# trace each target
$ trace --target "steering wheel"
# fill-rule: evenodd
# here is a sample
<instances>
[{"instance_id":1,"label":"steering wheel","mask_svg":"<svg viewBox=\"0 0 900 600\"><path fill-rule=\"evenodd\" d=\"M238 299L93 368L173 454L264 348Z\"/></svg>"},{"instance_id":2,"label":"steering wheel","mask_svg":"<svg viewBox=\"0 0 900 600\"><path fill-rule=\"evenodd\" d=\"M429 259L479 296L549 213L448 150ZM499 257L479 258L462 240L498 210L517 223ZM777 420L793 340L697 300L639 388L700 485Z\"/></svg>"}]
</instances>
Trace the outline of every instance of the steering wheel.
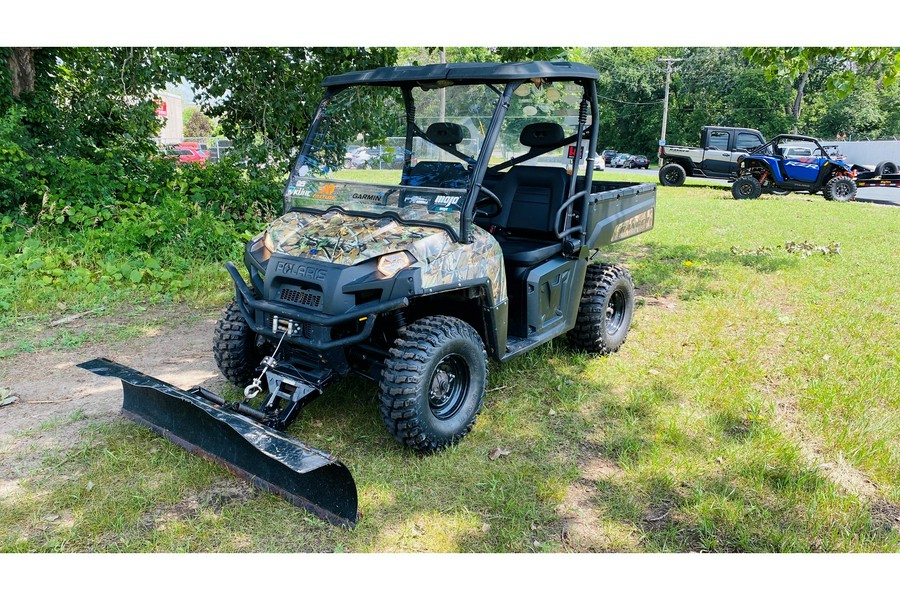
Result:
<instances>
[{"instance_id":1,"label":"steering wheel","mask_svg":"<svg viewBox=\"0 0 900 600\"><path fill-rule=\"evenodd\" d=\"M480 195L475 204L474 215L489 218L497 217L502 211L503 206L501 201L493 191L481 185L480 191ZM487 210L492 207L494 212Z\"/></svg>"}]
</instances>

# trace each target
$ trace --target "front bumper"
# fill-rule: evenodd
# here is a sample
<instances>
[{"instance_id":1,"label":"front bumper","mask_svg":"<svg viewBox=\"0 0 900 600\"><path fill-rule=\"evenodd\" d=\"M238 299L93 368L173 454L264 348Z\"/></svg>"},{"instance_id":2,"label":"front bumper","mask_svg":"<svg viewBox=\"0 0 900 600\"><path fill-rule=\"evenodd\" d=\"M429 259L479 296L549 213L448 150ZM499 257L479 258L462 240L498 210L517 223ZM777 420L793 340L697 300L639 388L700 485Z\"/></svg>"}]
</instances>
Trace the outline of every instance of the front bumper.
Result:
<instances>
[{"instance_id":1,"label":"front bumper","mask_svg":"<svg viewBox=\"0 0 900 600\"><path fill-rule=\"evenodd\" d=\"M277 329L279 321L292 323L286 339L292 344L319 351L343 347L364 341L371 335L378 315L408 306L410 301L405 297L388 300L378 300L359 305L341 314L331 315L286 304L282 302L258 299L232 262L226 262L226 268L235 283L237 303L242 315L250 328L256 333L268 337L280 337L284 333L284 329ZM362 329L357 333L333 339L331 335L334 328L353 323L363 323ZM304 335L305 325L313 325L316 333L312 335ZM273 316L279 320L274 322Z\"/></svg>"}]
</instances>

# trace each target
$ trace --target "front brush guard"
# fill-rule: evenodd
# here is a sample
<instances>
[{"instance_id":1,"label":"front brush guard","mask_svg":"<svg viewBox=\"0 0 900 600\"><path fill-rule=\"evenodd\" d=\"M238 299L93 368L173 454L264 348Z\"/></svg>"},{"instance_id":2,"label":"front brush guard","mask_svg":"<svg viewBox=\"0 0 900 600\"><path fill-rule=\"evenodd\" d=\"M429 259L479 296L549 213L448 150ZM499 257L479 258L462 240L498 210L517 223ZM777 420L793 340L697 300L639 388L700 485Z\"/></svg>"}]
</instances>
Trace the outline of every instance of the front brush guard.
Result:
<instances>
[{"instance_id":1,"label":"front brush guard","mask_svg":"<svg viewBox=\"0 0 900 600\"><path fill-rule=\"evenodd\" d=\"M137 423L144 425L181 447L221 465L260 488L273 493L335 525L352 527L358 522L356 486L349 470L332 456L229 409L227 401L199 386L186 391L105 358L97 358L77 366L101 376L119 377L123 385L123 414Z\"/></svg>"}]
</instances>

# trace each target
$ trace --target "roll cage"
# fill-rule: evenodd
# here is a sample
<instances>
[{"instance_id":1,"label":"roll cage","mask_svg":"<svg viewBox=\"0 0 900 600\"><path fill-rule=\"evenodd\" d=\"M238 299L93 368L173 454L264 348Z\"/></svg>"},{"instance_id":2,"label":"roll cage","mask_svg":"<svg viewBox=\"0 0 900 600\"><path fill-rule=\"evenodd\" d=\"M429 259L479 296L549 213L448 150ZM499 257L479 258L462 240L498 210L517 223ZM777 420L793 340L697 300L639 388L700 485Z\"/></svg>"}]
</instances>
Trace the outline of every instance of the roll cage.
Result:
<instances>
[{"instance_id":1,"label":"roll cage","mask_svg":"<svg viewBox=\"0 0 900 600\"><path fill-rule=\"evenodd\" d=\"M527 63L465 63L402 67L387 67L332 76L322 80L325 94L317 109L314 119L292 172L292 178L305 162L329 101L342 91L352 86L382 86L399 88L404 102L406 122L403 175L405 181L412 170L413 141L418 137L465 162L466 192L462 202L459 231L451 232L457 240L467 243L473 242L472 231L476 201L491 193L483 191L483 183L486 173L494 174L572 144L578 147L587 142L586 152L575 152L571 159L571 173L563 206L567 214L565 219L566 227L556 233L559 238L577 237L582 244L587 234L581 225L572 226L570 216L575 202L582 198L586 212L588 197L586 192L576 192L577 177L582 161L586 163L583 190L590 190L598 135L598 116L596 82L598 74L594 69L577 63L544 61ZM523 154L494 165L488 165L499 136L513 95L518 86L529 82L535 83L568 82L581 85L583 89L576 132L549 146L533 147ZM415 122L416 108L412 92L414 88L433 89L466 84L484 84L498 94L489 125L485 132L482 146L474 157L459 150L451 137L429 127L425 131Z\"/></svg>"},{"instance_id":2,"label":"roll cage","mask_svg":"<svg viewBox=\"0 0 900 600\"><path fill-rule=\"evenodd\" d=\"M749 157L758 156L763 156L779 158L784 158L779 145L783 143L796 142L802 142L814 145L813 158L831 158L816 138L792 134L780 134L765 143L749 151ZM819 155L815 154L818 149Z\"/></svg>"}]
</instances>

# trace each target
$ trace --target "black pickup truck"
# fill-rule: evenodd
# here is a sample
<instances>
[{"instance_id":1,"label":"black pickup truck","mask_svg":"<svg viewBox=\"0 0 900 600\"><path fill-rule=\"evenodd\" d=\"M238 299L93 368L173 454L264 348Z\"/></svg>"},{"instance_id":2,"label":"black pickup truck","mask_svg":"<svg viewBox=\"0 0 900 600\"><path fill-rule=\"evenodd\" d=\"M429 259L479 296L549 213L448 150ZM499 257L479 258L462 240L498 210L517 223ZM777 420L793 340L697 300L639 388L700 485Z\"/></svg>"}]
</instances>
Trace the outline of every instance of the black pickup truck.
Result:
<instances>
[{"instance_id":1,"label":"black pickup truck","mask_svg":"<svg viewBox=\"0 0 900 600\"><path fill-rule=\"evenodd\" d=\"M666 186L681 186L687 176L709 178L728 178L736 175L738 159L746 154L752 149L764 144L765 140L758 130L744 128L705 126L701 128L700 147L670 146L660 146L660 159L659 182Z\"/></svg>"}]
</instances>

